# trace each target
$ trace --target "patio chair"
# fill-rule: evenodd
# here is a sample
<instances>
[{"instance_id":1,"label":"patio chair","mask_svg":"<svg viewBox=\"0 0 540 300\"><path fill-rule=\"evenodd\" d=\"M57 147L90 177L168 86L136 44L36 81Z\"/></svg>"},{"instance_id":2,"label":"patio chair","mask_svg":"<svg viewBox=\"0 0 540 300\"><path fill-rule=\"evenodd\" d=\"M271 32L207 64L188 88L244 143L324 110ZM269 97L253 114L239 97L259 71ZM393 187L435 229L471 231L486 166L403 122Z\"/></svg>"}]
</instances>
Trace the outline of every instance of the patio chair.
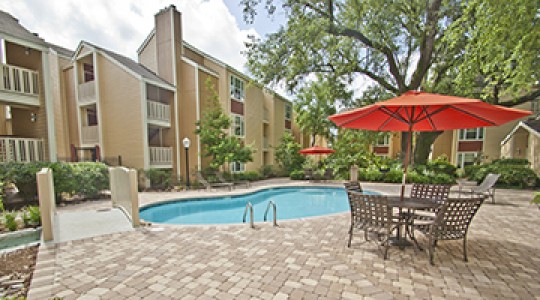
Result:
<instances>
[{"instance_id":1,"label":"patio chair","mask_svg":"<svg viewBox=\"0 0 540 300\"><path fill-rule=\"evenodd\" d=\"M471 198L450 198L446 200L438 212L434 220L429 221L415 220L413 225L414 229L422 232L428 239L428 248L430 264L434 265L434 253L437 242L441 240L454 240L463 239L463 249L464 261L468 262L467 251L467 234L470 223L486 197L483 195L476 195Z\"/></svg>"},{"instance_id":2,"label":"patio chair","mask_svg":"<svg viewBox=\"0 0 540 300\"><path fill-rule=\"evenodd\" d=\"M223 176L223 174L219 172L215 172L215 174L218 179L221 183L231 183L236 186L237 185L245 185L246 189L250 187L250 181L246 180L231 181L227 181Z\"/></svg>"},{"instance_id":3,"label":"patio chair","mask_svg":"<svg viewBox=\"0 0 540 300\"><path fill-rule=\"evenodd\" d=\"M375 241L384 247L384 260L388 257L389 238L391 235L394 224L392 216L392 209L388 204L388 200L386 196L376 195L369 195L352 191L348 193L349 195L349 202L351 210L351 225L349 231L349 237L348 246L350 248L354 230L363 230L366 241L369 241L370 237L375 237Z\"/></svg>"},{"instance_id":4,"label":"patio chair","mask_svg":"<svg viewBox=\"0 0 540 300\"><path fill-rule=\"evenodd\" d=\"M326 180L332 180L334 178L334 174L332 173L334 173L333 168L326 168L324 173L323 175L323 179Z\"/></svg>"},{"instance_id":5,"label":"patio chair","mask_svg":"<svg viewBox=\"0 0 540 300\"><path fill-rule=\"evenodd\" d=\"M345 181L344 186L347 192L349 191L362 192L363 192L363 190L361 186L359 181L349 181L351 182L346 182Z\"/></svg>"},{"instance_id":6,"label":"patio chair","mask_svg":"<svg viewBox=\"0 0 540 300\"><path fill-rule=\"evenodd\" d=\"M450 191L451 185L443 184L422 184L414 183L411 189L410 198L421 199L431 201L441 205L448 199ZM429 218L434 218L439 208L433 209L424 209L415 213L415 217L420 218L426 217Z\"/></svg>"},{"instance_id":7,"label":"patio chair","mask_svg":"<svg viewBox=\"0 0 540 300\"><path fill-rule=\"evenodd\" d=\"M196 174L198 182L202 184L207 190L211 190L209 189L214 188L225 187L229 189L229 192L233 187L234 185L235 184L226 182L226 183L221 182L217 183L209 183L203 176L201 172L197 171Z\"/></svg>"},{"instance_id":8,"label":"patio chair","mask_svg":"<svg viewBox=\"0 0 540 300\"><path fill-rule=\"evenodd\" d=\"M460 192L467 192L471 194L484 195L491 198L493 203L495 203L495 185L497 181L500 176L500 174L489 173L479 185L475 186L460 186Z\"/></svg>"}]
</instances>

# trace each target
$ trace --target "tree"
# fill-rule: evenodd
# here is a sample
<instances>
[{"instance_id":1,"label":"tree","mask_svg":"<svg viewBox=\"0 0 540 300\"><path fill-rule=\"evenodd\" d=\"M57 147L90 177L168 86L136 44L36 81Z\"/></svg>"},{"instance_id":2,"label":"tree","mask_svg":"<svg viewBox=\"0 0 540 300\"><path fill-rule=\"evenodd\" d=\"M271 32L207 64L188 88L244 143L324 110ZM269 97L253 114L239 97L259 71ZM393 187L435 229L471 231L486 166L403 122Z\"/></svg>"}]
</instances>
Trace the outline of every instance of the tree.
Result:
<instances>
[{"instance_id":1,"label":"tree","mask_svg":"<svg viewBox=\"0 0 540 300\"><path fill-rule=\"evenodd\" d=\"M291 90L299 89L314 74L320 73L351 81L360 75L395 96L410 90L422 89L427 91L474 97L475 88L460 90L455 79L463 78L462 83L469 82L479 67L491 64L498 67L486 67L477 85L483 87L495 86L499 89L517 89L522 93L519 99L512 99L504 104L513 104L539 95L538 89L530 89L538 80L538 0L519 0L506 3L502 0L475 0L466 2L455 0L430 0L426 1L410 0L328 0L324 1L306 0L281 0L288 17L287 24L274 33L266 36L264 40L253 39L248 45L248 66L253 74L266 84L283 83ZM499 43L500 39L513 35L515 26L507 26L505 21L500 25L487 11L510 22L518 11L528 16L519 24L518 35L525 34L524 39L516 44L518 37ZM251 21L254 16L254 7L263 3L271 15L277 9L272 0L242 0L246 21ZM419 162L425 161L431 145L440 132L421 132L418 140L423 140L415 160ZM478 65L471 65L469 50L474 51ZM483 35L491 29L496 28L496 34ZM493 52L488 49L504 48ZM488 45L487 50L482 50L483 45ZM504 94L498 89L497 95ZM499 57L504 57L502 64ZM473 2L474 7L468 7Z\"/></svg>"},{"instance_id":2,"label":"tree","mask_svg":"<svg viewBox=\"0 0 540 300\"><path fill-rule=\"evenodd\" d=\"M294 140L294 138L291 133L285 132L281 139L280 144L276 147L275 152L276 160L282 169L289 174L293 171L301 169L303 164L305 161L305 157L298 152L302 149L302 146Z\"/></svg>"},{"instance_id":3,"label":"tree","mask_svg":"<svg viewBox=\"0 0 540 300\"><path fill-rule=\"evenodd\" d=\"M351 98L351 92L346 91L345 85L337 80L330 78L325 78L319 75L316 80L309 85L301 88L294 105L294 109L296 113L296 122L302 131L312 136L312 146L315 146L315 137L318 136L324 137L328 140L332 137L331 130L335 125L327 117L336 113L336 109L333 104L339 100Z\"/></svg>"},{"instance_id":4,"label":"tree","mask_svg":"<svg viewBox=\"0 0 540 300\"><path fill-rule=\"evenodd\" d=\"M370 147L377 139L378 133L371 131L362 131L344 128L340 128L338 137L336 139L333 145L333 149L337 151L329 158L329 161L332 165L336 174L343 178L347 178L350 166L355 165L366 168L373 159L373 154L370 149Z\"/></svg>"},{"instance_id":5,"label":"tree","mask_svg":"<svg viewBox=\"0 0 540 300\"><path fill-rule=\"evenodd\" d=\"M242 145L238 138L231 136L227 134L231 125L231 121L228 116L224 114L218 99L218 95L210 79L206 80L206 87L210 93L207 103L207 108L201 119L196 122L197 128L194 132L200 136L201 144L205 145L203 149L205 157L211 157L210 167L217 170L226 163L237 162L245 163L253 160L252 155L252 150L248 147Z\"/></svg>"}]
</instances>

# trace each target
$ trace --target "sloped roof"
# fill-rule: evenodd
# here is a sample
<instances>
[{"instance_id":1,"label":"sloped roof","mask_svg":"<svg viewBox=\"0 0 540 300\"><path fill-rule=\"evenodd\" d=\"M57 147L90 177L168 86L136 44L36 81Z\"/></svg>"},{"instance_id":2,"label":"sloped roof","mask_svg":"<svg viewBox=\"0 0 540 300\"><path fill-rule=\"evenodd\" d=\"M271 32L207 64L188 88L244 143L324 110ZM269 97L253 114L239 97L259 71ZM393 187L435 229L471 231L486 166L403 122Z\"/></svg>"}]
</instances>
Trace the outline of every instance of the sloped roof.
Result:
<instances>
[{"instance_id":1,"label":"sloped roof","mask_svg":"<svg viewBox=\"0 0 540 300\"><path fill-rule=\"evenodd\" d=\"M46 45L45 41L41 38L35 34L29 31L20 24L18 19L17 19L8 13L0 10L0 32L6 35L14 37L25 41L41 45Z\"/></svg>"},{"instance_id":2,"label":"sloped roof","mask_svg":"<svg viewBox=\"0 0 540 300\"><path fill-rule=\"evenodd\" d=\"M540 120L538 117L537 119L533 119L525 121L524 120L524 124L528 126L531 129L537 132L538 133L540 133Z\"/></svg>"},{"instance_id":3,"label":"sloped roof","mask_svg":"<svg viewBox=\"0 0 540 300\"><path fill-rule=\"evenodd\" d=\"M174 88L174 85L172 85L144 66L127 57L121 55L109 50L100 47L88 42L84 41L82 42L101 51L109 56L132 71L146 79L154 81Z\"/></svg>"},{"instance_id":4,"label":"sloped roof","mask_svg":"<svg viewBox=\"0 0 540 300\"><path fill-rule=\"evenodd\" d=\"M55 51L60 55L71 58L73 56L74 52L74 51L68 49L57 45L46 42L47 46Z\"/></svg>"}]
</instances>

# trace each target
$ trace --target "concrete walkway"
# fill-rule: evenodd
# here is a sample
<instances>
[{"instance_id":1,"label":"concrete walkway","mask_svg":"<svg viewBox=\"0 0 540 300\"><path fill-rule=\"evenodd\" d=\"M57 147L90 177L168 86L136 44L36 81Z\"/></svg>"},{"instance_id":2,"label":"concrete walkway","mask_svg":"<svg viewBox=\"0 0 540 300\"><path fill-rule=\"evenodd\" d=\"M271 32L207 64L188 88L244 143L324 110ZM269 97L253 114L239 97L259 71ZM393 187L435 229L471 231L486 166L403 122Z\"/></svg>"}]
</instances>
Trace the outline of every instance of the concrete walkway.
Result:
<instances>
[{"instance_id":1,"label":"concrete walkway","mask_svg":"<svg viewBox=\"0 0 540 300\"><path fill-rule=\"evenodd\" d=\"M58 212L55 219L54 238L55 242L65 242L120 232L130 231L134 230L129 220L121 210L116 208L101 208L97 210L63 211Z\"/></svg>"},{"instance_id":2,"label":"concrete walkway","mask_svg":"<svg viewBox=\"0 0 540 300\"><path fill-rule=\"evenodd\" d=\"M390 248L388 260L384 260L376 244L364 242L362 236L354 236L352 248L347 248L349 213L291 221L282 221L278 228L260 222L254 230L245 225L159 226L162 230L147 228L79 240L41 246L28 299L48 299L61 296L64 300L75 299L516 299L537 299L540 294L540 240L537 235L540 224L540 211L528 202L532 197L532 191L508 190L497 190L497 204L486 202L479 211L470 229L468 241L469 263L462 261L461 241L444 241L439 243L435 256L435 266L430 266L426 253L406 249ZM366 189L392 193L399 191L399 185L364 184ZM178 195L144 193L140 195L141 201L151 202ZM87 204L96 208L98 202Z\"/></svg>"}]
</instances>

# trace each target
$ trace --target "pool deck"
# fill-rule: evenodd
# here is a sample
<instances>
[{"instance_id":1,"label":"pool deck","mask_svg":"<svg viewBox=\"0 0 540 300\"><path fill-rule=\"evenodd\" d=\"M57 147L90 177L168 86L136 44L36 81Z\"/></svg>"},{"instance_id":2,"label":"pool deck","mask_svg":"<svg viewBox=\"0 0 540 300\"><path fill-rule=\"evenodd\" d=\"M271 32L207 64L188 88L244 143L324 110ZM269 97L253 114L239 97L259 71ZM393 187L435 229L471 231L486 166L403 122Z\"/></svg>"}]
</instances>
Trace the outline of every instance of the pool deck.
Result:
<instances>
[{"instance_id":1,"label":"pool deck","mask_svg":"<svg viewBox=\"0 0 540 300\"><path fill-rule=\"evenodd\" d=\"M41 245L28 299L48 299L54 297L69 299L520 299L540 299L540 240L538 236L540 225L540 210L529 203L533 192L518 190L497 190L497 203L485 202L474 219L469 232L468 243L469 263L462 261L461 241L441 241L435 254L435 266L430 266L426 253L407 248L403 250L391 247L388 260L384 260L376 245L364 242L360 234L354 237L352 247L347 249L349 213L279 222L277 229L269 223L256 223L256 229L251 229L246 225L159 225L72 241ZM249 189L168 193L140 193L140 203L145 204L174 199L250 192L260 188L285 185L320 185L316 183L271 180L258 183ZM110 208L110 201L95 201L59 208L59 213ZM391 194L399 193L400 185L392 184L364 183L365 189Z\"/></svg>"}]
</instances>

